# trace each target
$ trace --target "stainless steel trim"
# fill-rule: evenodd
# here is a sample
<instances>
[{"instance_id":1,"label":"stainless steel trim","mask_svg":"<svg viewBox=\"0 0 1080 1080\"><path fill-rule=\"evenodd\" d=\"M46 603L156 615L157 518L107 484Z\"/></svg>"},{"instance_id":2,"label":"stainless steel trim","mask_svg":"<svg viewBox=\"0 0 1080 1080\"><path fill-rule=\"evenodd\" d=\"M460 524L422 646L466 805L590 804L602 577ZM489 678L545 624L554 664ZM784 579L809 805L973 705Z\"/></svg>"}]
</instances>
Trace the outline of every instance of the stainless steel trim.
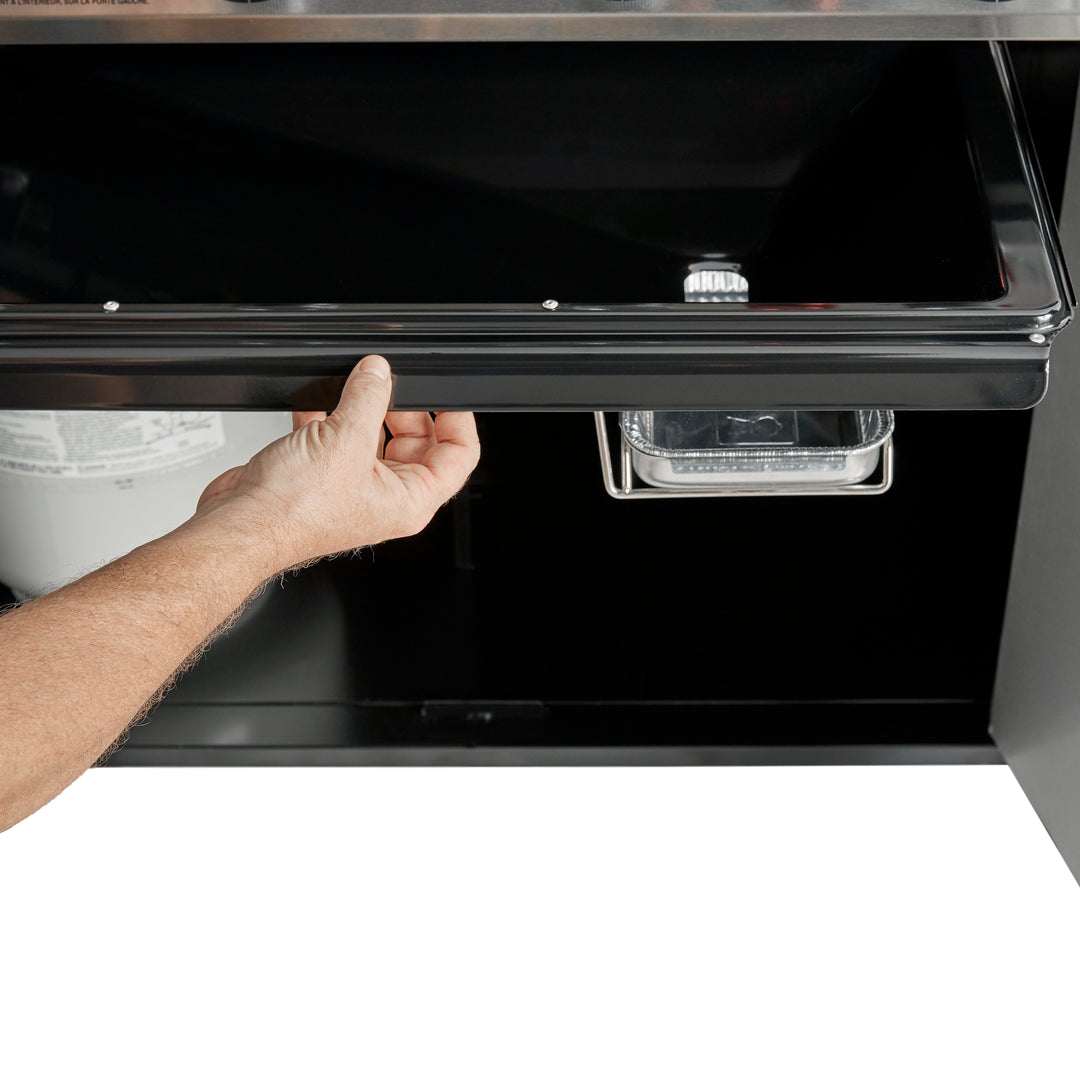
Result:
<instances>
[{"instance_id":1,"label":"stainless steel trim","mask_svg":"<svg viewBox=\"0 0 1080 1080\"><path fill-rule=\"evenodd\" d=\"M536 747L320 747L144 746L128 744L108 760L107 767L193 766L204 767L246 766L427 767L651 766L906 765L1001 765L1001 758L994 745L938 744L873 744L683 747L670 746Z\"/></svg>"},{"instance_id":2,"label":"stainless steel trim","mask_svg":"<svg viewBox=\"0 0 1080 1080\"><path fill-rule=\"evenodd\" d=\"M881 475L877 482L833 487L782 486L751 488L732 488L728 487L679 489L664 489L635 484L631 458L631 449L620 430L621 465L619 482L616 482L611 449L607 428L606 413L598 411L594 413L601 464L605 487L609 495L619 500L638 499L727 497L874 495L883 494L891 488L893 481L893 440L891 436L882 444Z\"/></svg>"},{"instance_id":3,"label":"stainless steel trim","mask_svg":"<svg viewBox=\"0 0 1080 1080\"><path fill-rule=\"evenodd\" d=\"M824 40L1073 40L1080 38L1080 9L1075 0L1011 0L1007 3L987 3L982 0L264 0L247 4L220 0L0 0L0 43L364 41L474 41L547 40L551 41Z\"/></svg>"}]
</instances>

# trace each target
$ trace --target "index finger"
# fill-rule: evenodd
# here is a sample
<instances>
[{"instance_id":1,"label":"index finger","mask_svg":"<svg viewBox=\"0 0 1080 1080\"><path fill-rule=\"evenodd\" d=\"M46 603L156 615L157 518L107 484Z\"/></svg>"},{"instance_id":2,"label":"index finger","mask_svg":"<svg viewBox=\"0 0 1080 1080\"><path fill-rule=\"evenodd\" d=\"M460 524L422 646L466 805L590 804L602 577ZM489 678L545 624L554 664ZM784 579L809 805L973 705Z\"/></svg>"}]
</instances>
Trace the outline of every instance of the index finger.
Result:
<instances>
[{"instance_id":1,"label":"index finger","mask_svg":"<svg viewBox=\"0 0 1080 1080\"><path fill-rule=\"evenodd\" d=\"M435 436L438 443L446 441L475 446L479 451L479 441L474 413L468 412L436 412L434 422Z\"/></svg>"},{"instance_id":2,"label":"index finger","mask_svg":"<svg viewBox=\"0 0 1080 1080\"><path fill-rule=\"evenodd\" d=\"M444 412L436 414L434 423L436 442L424 456L423 464L434 476L441 487L448 491L447 497L460 489L478 463L480 455L480 446L474 415L467 412Z\"/></svg>"}]
</instances>

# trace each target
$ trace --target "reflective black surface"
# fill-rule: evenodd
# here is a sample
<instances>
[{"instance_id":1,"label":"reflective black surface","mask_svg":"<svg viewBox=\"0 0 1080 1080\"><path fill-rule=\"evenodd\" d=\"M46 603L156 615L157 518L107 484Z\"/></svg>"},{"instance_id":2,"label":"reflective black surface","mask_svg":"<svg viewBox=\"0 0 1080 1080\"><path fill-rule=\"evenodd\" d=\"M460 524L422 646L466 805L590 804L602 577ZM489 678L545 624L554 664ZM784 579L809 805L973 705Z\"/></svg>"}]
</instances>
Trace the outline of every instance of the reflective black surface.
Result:
<instances>
[{"instance_id":1,"label":"reflective black surface","mask_svg":"<svg viewBox=\"0 0 1080 1080\"><path fill-rule=\"evenodd\" d=\"M984 760L994 755L986 731L1028 421L1025 413L911 414L898 418L896 486L873 499L704 500L658 504L619 504L602 491L589 417L481 416L484 460L470 485L421 536L322 564L290 579L214 646L114 760L118 763L546 761L615 761L632 748L641 761L735 760L764 748L766 760L850 760ZM972 472L959 448L978 444L982 469Z\"/></svg>"},{"instance_id":2,"label":"reflective black surface","mask_svg":"<svg viewBox=\"0 0 1080 1080\"><path fill-rule=\"evenodd\" d=\"M757 304L995 300L1003 291L985 209L967 151L964 113L950 52L897 46L590 47L412 45L393 48L228 49L8 50L3 67L3 152L28 179L24 193L3 203L16 215L3 248L3 285L43 302L256 303L520 303L552 297L573 304L680 302L687 264L715 252L743 262Z\"/></svg>"},{"instance_id":3,"label":"reflective black surface","mask_svg":"<svg viewBox=\"0 0 1080 1080\"><path fill-rule=\"evenodd\" d=\"M452 45L93 49L7 48L0 71L4 196L0 208L0 354L0 403L17 407L274 407L327 405L353 359L378 349L396 365L402 407L552 408L641 407L1026 407L1043 393L1049 340L1068 317L1069 294L995 53L989 46L687 43L679 45ZM740 261L750 281L751 304L682 304L685 268L706 255Z\"/></svg>"}]
</instances>

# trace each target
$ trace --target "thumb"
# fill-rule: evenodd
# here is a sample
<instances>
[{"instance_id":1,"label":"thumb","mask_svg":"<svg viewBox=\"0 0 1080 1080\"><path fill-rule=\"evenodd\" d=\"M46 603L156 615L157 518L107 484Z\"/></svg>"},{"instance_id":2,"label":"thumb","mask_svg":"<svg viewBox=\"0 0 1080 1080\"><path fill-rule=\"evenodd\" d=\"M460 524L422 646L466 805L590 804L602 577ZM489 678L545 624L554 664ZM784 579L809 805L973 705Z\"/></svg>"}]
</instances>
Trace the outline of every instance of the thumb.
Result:
<instances>
[{"instance_id":1,"label":"thumb","mask_svg":"<svg viewBox=\"0 0 1080 1080\"><path fill-rule=\"evenodd\" d=\"M376 452L378 441L389 405L392 388L389 363L382 356L370 355L363 358L351 372L342 391L338 405L327 419L345 433L370 441L372 452Z\"/></svg>"}]
</instances>

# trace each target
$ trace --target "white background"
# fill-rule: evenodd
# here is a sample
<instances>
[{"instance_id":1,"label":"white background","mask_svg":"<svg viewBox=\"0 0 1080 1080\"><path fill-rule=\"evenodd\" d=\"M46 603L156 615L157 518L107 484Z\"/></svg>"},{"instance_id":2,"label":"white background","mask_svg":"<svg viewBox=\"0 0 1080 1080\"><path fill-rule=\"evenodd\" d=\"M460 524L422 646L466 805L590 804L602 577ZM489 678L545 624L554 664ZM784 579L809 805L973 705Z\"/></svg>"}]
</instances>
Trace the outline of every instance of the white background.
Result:
<instances>
[{"instance_id":1,"label":"white background","mask_svg":"<svg viewBox=\"0 0 1080 1080\"><path fill-rule=\"evenodd\" d=\"M6 1077L500 1077L955 1078L1053 1080L1080 1075L1076 1032L1080 1006L1080 891L1005 767L462 770L116 769L91 772L50 805L0 838L0 1074Z\"/></svg>"}]
</instances>

